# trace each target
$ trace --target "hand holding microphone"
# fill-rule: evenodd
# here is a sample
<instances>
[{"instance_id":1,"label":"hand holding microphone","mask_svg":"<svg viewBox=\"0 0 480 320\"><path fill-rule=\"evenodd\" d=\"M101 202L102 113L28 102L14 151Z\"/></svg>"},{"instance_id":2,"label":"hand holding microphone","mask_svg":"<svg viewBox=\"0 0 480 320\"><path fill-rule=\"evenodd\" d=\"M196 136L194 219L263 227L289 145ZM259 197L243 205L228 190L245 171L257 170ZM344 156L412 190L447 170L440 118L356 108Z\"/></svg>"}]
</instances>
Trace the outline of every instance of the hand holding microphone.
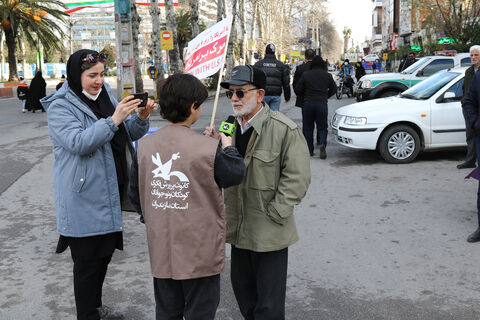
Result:
<instances>
[{"instance_id":1,"label":"hand holding microphone","mask_svg":"<svg viewBox=\"0 0 480 320\"><path fill-rule=\"evenodd\" d=\"M234 116L229 116L227 120L221 123L219 130L219 132L218 133L214 127L207 127L204 132L204 135L206 135L216 139L220 140L222 144L222 148L225 148L232 145L232 137L235 132L235 128L234 121L235 120Z\"/></svg>"}]
</instances>

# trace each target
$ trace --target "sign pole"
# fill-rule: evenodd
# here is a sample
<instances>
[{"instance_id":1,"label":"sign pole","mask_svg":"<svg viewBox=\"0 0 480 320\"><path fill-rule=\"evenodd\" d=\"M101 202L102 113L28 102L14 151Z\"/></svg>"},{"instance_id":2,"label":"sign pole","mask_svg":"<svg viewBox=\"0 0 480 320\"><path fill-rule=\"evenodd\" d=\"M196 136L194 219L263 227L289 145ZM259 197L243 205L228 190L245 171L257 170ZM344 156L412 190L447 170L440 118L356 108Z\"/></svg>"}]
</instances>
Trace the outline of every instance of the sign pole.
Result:
<instances>
[{"instance_id":1,"label":"sign pole","mask_svg":"<svg viewBox=\"0 0 480 320\"><path fill-rule=\"evenodd\" d=\"M229 41L230 35L232 31L232 27L233 19L232 19L230 24L229 33L227 34L226 43L225 49L222 61L222 66L220 70L217 86L217 87L212 114L210 124L210 128L213 128L216 111L218 103L220 89L220 85L223 79L225 68L224 63L225 65L225 59L227 52Z\"/></svg>"}]
</instances>

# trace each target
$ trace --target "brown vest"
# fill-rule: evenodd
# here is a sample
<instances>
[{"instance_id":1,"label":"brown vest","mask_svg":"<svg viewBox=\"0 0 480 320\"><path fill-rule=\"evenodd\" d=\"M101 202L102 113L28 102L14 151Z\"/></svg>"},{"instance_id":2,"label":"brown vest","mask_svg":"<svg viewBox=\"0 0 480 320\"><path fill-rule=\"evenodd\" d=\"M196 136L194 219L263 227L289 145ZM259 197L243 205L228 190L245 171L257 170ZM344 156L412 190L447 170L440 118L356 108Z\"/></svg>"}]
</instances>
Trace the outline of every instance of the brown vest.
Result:
<instances>
[{"instance_id":1,"label":"brown vest","mask_svg":"<svg viewBox=\"0 0 480 320\"><path fill-rule=\"evenodd\" d=\"M183 126L169 125L139 140L138 152L139 186L141 206L146 226L152 274L157 278L172 278L178 280L191 279L219 274L223 271L225 258L225 235L226 231L225 214L222 192L214 180L214 162L218 141L199 134Z\"/></svg>"}]
</instances>

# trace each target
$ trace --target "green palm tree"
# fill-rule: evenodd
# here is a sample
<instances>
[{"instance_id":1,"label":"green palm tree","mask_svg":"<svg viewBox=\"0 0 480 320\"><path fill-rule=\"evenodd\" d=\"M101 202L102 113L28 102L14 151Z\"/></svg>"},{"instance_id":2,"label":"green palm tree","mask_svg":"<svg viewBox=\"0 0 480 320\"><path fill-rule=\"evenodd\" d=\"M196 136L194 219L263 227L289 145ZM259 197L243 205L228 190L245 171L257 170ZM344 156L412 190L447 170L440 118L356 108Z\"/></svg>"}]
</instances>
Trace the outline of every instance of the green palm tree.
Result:
<instances>
[{"instance_id":1,"label":"green palm tree","mask_svg":"<svg viewBox=\"0 0 480 320\"><path fill-rule=\"evenodd\" d=\"M44 0L40 1L34 0L0 0L0 15L1 27L4 33L7 46L9 67L9 81L13 81L18 80L17 76L16 49L19 36L20 37L39 49L39 42L41 42L45 50L60 49L61 45L60 38L65 35L61 27L65 22L66 13L64 13L65 7L61 1L55 0Z\"/></svg>"},{"instance_id":2,"label":"green palm tree","mask_svg":"<svg viewBox=\"0 0 480 320\"><path fill-rule=\"evenodd\" d=\"M187 11L181 10L175 14L175 17L177 25L177 31L178 43L179 47L180 59L184 60L183 53L184 49L193 38L193 29L191 21L191 14ZM206 27L205 23L202 20L199 24L199 32L205 31ZM166 23L162 23L162 27L166 29Z\"/></svg>"}]
</instances>

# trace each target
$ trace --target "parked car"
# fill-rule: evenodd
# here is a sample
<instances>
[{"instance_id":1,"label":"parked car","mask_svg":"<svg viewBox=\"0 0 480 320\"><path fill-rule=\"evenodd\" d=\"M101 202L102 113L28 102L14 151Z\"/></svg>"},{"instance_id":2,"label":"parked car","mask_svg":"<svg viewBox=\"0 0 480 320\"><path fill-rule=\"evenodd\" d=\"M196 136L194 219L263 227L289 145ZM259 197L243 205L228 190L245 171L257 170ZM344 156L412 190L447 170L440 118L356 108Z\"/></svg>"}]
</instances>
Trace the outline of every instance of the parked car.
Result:
<instances>
[{"instance_id":1,"label":"parked car","mask_svg":"<svg viewBox=\"0 0 480 320\"><path fill-rule=\"evenodd\" d=\"M466 67L441 71L424 81L396 96L356 103L337 109L331 121L331 128L336 141L343 146L359 149L378 150L380 154L388 163L408 163L413 161L422 150L428 150L466 146L465 137L465 124L461 109L462 87Z\"/></svg>"},{"instance_id":2,"label":"parked car","mask_svg":"<svg viewBox=\"0 0 480 320\"><path fill-rule=\"evenodd\" d=\"M370 74L366 75L359 80L354 88L355 93L358 101L361 101L396 95L406 90L416 84L426 79L438 71L450 68L467 66L471 65L469 53L460 53L454 56L428 56L420 59L408 68L399 73L384 73Z\"/></svg>"},{"instance_id":3,"label":"parked car","mask_svg":"<svg viewBox=\"0 0 480 320\"><path fill-rule=\"evenodd\" d=\"M379 56L376 54L369 54L365 56L364 56L361 61L362 62L379 62L380 60Z\"/></svg>"}]
</instances>

